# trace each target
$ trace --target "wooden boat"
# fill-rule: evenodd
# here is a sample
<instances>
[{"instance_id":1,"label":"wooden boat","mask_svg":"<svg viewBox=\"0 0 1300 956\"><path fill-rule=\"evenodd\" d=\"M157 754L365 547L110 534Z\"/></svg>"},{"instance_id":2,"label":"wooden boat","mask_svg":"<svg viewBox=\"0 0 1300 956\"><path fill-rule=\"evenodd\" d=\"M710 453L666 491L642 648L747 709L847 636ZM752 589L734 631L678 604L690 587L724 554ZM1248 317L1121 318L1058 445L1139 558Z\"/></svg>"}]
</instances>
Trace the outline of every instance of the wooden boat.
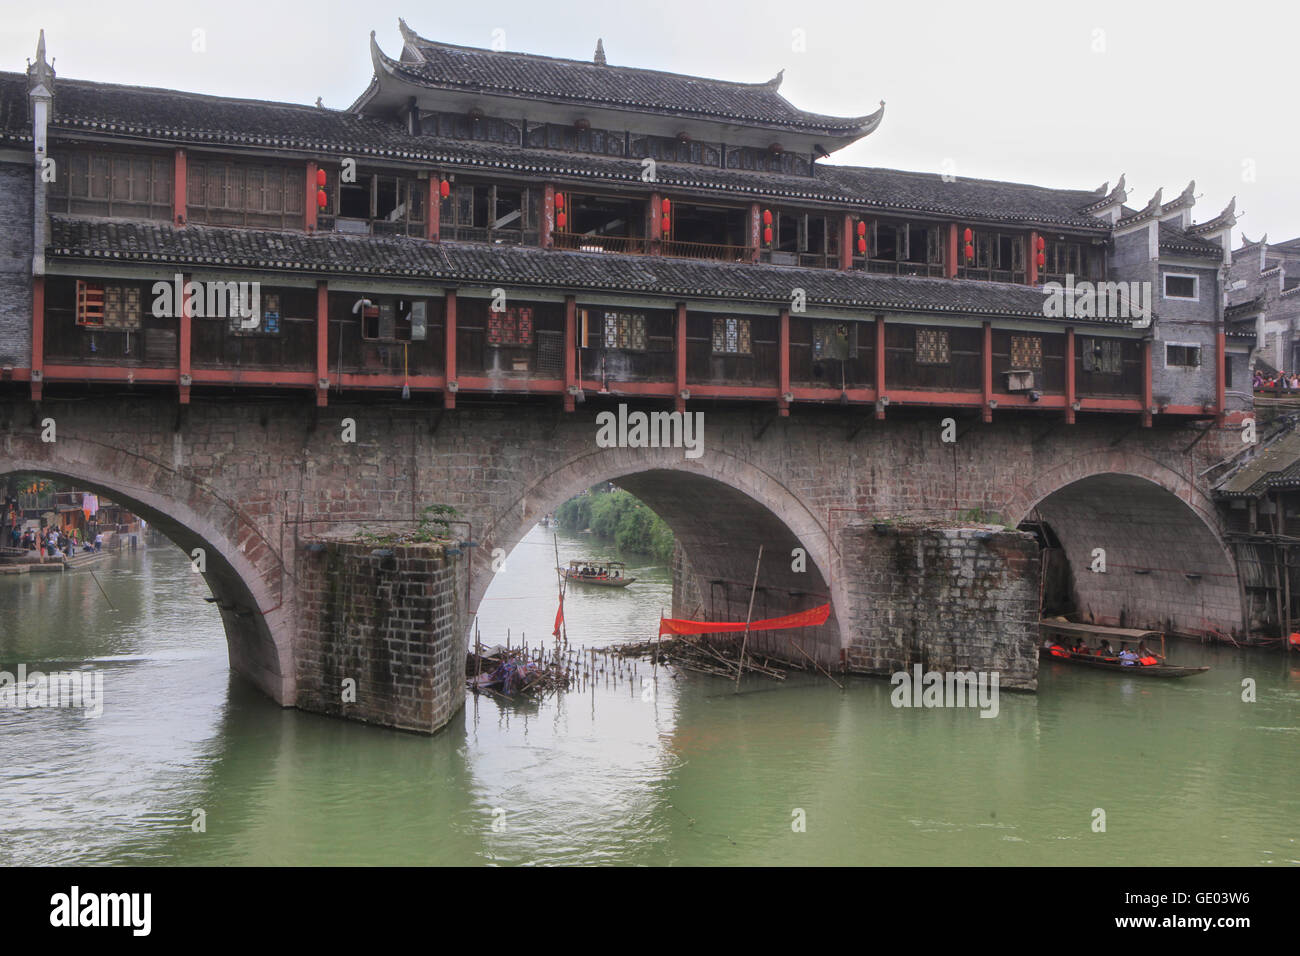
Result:
<instances>
[{"instance_id":1,"label":"wooden boat","mask_svg":"<svg viewBox=\"0 0 1300 956\"><path fill-rule=\"evenodd\" d=\"M1040 657L1045 660L1121 672L1129 676L1168 678L1181 678L1208 671L1208 666L1190 667L1158 663L1145 665L1135 663L1126 664L1117 658L1075 654L1064 650L1060 653L1054 653L1054 648L1042 647L1040 651Z\"/></svg>"},{"instance_id":2,"label":"wooden boat","mask_svg":"<svg viewBox=\"0 0 1300 956\"><path fill-rule=\"evenodd\" d=\"M568 581L588 585L619 588L625 587L637 579L625 575L626 566L621 562L609 561L573 560L563 572ZM583 573L585 570L591 573Z\"/></svg>"}]
</instances>

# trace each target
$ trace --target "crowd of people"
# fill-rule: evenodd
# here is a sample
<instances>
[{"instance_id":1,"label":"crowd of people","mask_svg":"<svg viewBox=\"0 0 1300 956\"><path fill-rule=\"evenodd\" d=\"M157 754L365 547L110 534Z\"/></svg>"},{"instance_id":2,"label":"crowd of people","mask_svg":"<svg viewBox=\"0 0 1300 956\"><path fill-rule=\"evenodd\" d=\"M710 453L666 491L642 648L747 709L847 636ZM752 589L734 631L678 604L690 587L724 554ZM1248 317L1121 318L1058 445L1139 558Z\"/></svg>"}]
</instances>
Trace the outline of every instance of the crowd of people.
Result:
<instances>
[{"instance_id":1,"label":"crowd of people","mask_svg":"<svg viewBox=\"0 0 1300 956\"><path fill-rule=\"evenodd\" d=\"M70 557L78 553L88 553L102 551L104 539L102 533L97 533L91 538L83 535L80 529L73 528L70 534L54 528L49 528L38 531L31 529L23 531L15 527L10 530L10 542L12 547L38 552L41 558L62 556Z\"/></svg>"},{"instance_id":2,"label":"crowd of people","mask_svg":"<svg viewBox=\"0 0 1300 956\"><path fill-rule=\"evenodd\" d=\"M1066 651L1070 654L1082 656L1092 656L1113 661L1117 660L1125 666L1150 665L1158 663L1159 659L1154 652L1147 648L1144 641L1139 641L1136 649L1130 649L1128 642L1122 642L1120 650L1116 653L1108 639L1102 639L1097 648L1093 648L1080 636L1071 646L1050 640L1044 643L1053 651Z\"/></svg>"},{"instance_id":3,"label":"crowd of people","mask_svg":"<svg viewBox=\"0 0 1300 956\"><path fill-rule=\"evenodd\" d=\"M1300 372L1291 372L1279 371L1270 376L1265 376L1259 369L1254 372L1253 389L1278 389L1286 391L1300 391Z\"/></svg>"}]
</instances>

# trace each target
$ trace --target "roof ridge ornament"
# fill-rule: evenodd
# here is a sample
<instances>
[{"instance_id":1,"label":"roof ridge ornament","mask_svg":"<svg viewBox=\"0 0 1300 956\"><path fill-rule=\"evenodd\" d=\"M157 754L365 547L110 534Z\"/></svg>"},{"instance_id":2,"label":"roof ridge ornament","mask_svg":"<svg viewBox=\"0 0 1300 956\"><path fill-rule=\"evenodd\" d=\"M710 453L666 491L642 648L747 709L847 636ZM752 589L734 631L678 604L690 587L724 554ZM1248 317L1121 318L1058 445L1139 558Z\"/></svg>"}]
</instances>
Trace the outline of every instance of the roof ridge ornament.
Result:
<instances>
[{"instance_id":1,"label":"roof ridge ornament","mask_svg":"<svg viewBox=\"0 0 1300 956\"><path fill-rule=\"evenodd\" d=\"M596 65L603 66L607 65L606 55L603 46L603 38L598 38L593 61Z\"/></svg>"},{"instance_id":2,"label":"roof ridge ornament","mask_svg":"<svg viewBox=\"0 0 1300 956\"><path fill-rule=\"evenodd\" d=\"M46 46L43 28L40 28L35 61L28 61L27 73L29 80L28 87L30 91L35 91L42 86L47 94L52 94L56 74L51 63L46 61Z\"/></svg>"}]
</instances>

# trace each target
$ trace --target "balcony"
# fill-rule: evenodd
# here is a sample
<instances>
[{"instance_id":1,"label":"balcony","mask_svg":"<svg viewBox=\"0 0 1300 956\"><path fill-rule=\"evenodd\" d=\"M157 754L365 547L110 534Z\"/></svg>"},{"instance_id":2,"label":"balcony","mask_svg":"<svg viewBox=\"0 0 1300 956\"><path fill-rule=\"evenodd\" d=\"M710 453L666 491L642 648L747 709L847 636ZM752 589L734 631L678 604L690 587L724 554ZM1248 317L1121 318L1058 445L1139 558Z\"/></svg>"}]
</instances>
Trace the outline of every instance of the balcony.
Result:
<instances>
[{"instance_id":1,"label":"balcony","mask_svg":"<svg viewBox=\"0 0 1300 956\"><path fill-rule=\"evenodd\" d=\"M753 260L756 251L754 246L675 240L662 240L661 251L664 256L731 262L749 262Z\"/></svg>"},{"instance_id":2,"label":"balcony","mask_svg":"<svg viewBox=\"0 0 1300 956\"><path fill-rule=\"evenodd\" d=\"M644 238L631 236L588 234L580 234L564 232L553 235L553 244L555 248L586 252L633 254L645 254L648 250L648 243Z\"/></svg>"}]
</instances>

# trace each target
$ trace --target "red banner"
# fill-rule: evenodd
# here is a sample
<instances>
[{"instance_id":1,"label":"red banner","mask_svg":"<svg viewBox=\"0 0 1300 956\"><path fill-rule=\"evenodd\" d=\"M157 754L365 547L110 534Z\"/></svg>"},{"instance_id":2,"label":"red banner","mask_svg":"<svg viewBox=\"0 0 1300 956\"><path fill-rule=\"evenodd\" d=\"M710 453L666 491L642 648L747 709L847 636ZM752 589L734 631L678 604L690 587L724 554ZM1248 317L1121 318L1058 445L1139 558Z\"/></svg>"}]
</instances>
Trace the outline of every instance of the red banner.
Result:
<instances>
[{"instance_id":1,"label":"red banner","mask_svg":"<svg viewBox=\"0 0 1300 956\"><path fill-rule=\"evenodd\" d=\"M561 628L564 622L563 605L563 594L561 593L553 630L553 636L559 638L561 634Z\"/></svg>"},{"instance_id":2,"label":"red banner","mask_svg":"<svg viewBox=\"0 0 1300 956\"><path fill-rule=\"evenodd\" d=\"M748 626L750 631L776 630L820 625L826 622L830 613L830 603L782 617L767 619L751 622ZM661 618L659 634L676 634L680 635L745 631L746 626L745 622L719 622Z\"/></svg>"}]
</instances>

